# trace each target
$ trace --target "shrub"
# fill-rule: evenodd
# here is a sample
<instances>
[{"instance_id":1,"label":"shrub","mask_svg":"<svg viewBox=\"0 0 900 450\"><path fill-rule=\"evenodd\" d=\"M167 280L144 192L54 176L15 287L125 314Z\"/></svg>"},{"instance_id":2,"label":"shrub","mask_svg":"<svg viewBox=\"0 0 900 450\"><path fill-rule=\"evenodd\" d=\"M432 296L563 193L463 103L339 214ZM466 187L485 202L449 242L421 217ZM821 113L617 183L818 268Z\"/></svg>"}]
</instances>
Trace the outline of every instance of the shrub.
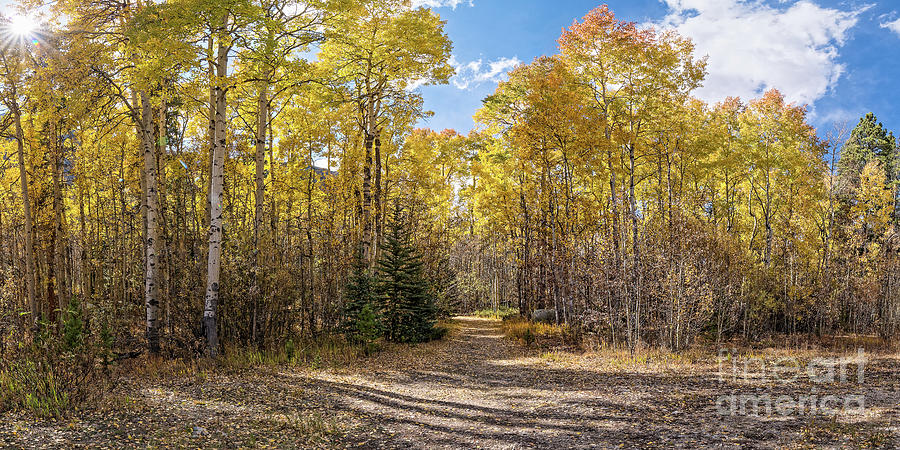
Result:
<instances>
[{"instance_id":1,"label":"shrub","mask_svg":"<svg viewBox=\"0 0 900 450\"><path fill-rule=\"evenodd\" d=\"M77 296L72 296L65 311L61 311L63 324L63 345L66 350L72 351L78 349L83 345L84 337L84 327L80 305Z\"/></svg>"},{"instance_id":2,"label":"shrub","mask_svg":"<svg viewBox=\"0 0 900 450\"><path fill-rule=\"evenodd\" d=\"M108 363L109 359L112 355L112 349L115 342L115 339L107 323L103 322L100 329L99 336L99 342L103 359L105 364Z\"/></svg>"},{"instance_id":3,"label":"shrub","mask_svg":"<svg viewBox=\"0 0 900 450\"><path fill-rule=\"evenodd\" d=\"M293 339L288 339L285 343L285 354L288 360L292 360L294 358L296 351L295 343L294 343Z\"/></svg>"},{"instance_id":4,"label":"shrub","mask_svg":"<svg viewBox=\"0 0 900 450\"><path fill-rule=\"evenodd\" d=\"M429 340L439 340L444 338L448 334L450 330L448 327L442 325L438 325L434 327L433 326L431 335Z\"/></svg>"},{"instance_id":5,"label":"shrub","mask_svg":"<svg viewBox=\"0 0 900 450\"><path fill-rule=\"evenodd\" d=\"M362 308L356 320L356 328L354 331L354 335L362 346L366 356L373 353L378 350L375 341L381 334L381 327L376 314L374 305L370 303L366 303Z\"/></svg>"}]
</instances>

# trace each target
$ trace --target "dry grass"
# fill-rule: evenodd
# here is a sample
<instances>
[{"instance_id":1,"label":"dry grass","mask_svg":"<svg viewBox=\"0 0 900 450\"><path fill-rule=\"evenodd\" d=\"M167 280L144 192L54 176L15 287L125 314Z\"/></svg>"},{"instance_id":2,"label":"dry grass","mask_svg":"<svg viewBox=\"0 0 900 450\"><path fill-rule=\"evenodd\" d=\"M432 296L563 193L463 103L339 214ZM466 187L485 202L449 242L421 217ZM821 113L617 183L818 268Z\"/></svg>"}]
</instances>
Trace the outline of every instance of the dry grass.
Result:
<instances>
[{"instance_id":1,"label":"dry grass","mask_svg":"<svg viewBox=\"0 0 900 450\"><path fill-rule=\"evenodd\" d=\"M519 309L506 306L501 306L496 310L489 308L478 310L473 313L474 317L483 318L504 320L510 318L515 317L520 315Z\"/></svg>"},{"instance_id":2,"label":"dry grass","mask_svg":"<svg viewBox=\"0 0 900 450\"><path fill-rule=\"evenodd\" d=\"M262 350L251 347L231 346L225 348L222 356L216 359L203 358L189 359L169 359L145 355L126 361L115 371L117 375L151 381L176 378L196 378L197 381L204 382L209 374L223 371L237 373L245 370L263 367L274 368L285 366L314 370L329 368L345 368L367 357L363 348L349 343L340 335L326 335L316 338L306 338L295 341L289 340L281 348ZM406 353L415 352L415 345L397 344L378 342L379 348L396 353ZM440 321L437 325L445 334L459 327L455 321Z\"/></svg>"},{"instance_id":3,"label":"dry grass","mask_svg":"<svg viewBox=\"0 0 900 450\"><path fill-rule=\"evenodd\" d=\"M721 364L729 364L733 357L754 364L777 364L782 367L796 366L805 367L813 360L823 358L857 358L859 349L863 349L865 357L893 358L896 352L896 344L876 336L830 336L818 338L810 336L774 336L761 341L751 342L734 341L717 344L710 342L699 342L689 348L678 351L648 346L640 346L633 351L623 347L613 347L597 340L581 336L569 326L533 322L519 317L502 321L502 330L506 337L539 352L530 354L534 358L547 362L589 366L593 369L614 372L650 373L654 372L690 374L714 370Z\"/></svg>"},{"instance_id":4,"label":"dry grass","mask_svg":"<svg viewBox=\"0 0 900 450\"><path fill-rule=\"evenodd\" d=\"M331 367L344 367L364 357L364 353L361 348L349 344L341 336L324 336L317 339L304 339L298 344L289 341L284 347L272 350L262 350L250 347L242 347L234 346L225 348L222 356L218 358L172 359L147 355L124 361L112 372L112 377L124 377L152 382L173 379L194 379L199 382L205 382L211 373L239 373L246 370L263 367L275 368L281 366L291 366L299 368L316 369Z\"/></svg>"},{"instance_id":5,"label":"dry grass","mask_svg":"<svg viewBox=\"0 0 900 450\"><path fill-rule=\"evenodd\" d=\"M576 348L580 347L580 338L573 328L567 325L562 325L534 322L528 320L520 317L516 317L502 321L502 330L506 337L519 342L529 348L534 347L549 349L554 348L565 347Z\"/></svg>"},{"instance_id":6,"label":"dry grass","mask_svg":"<svg viewBox=\"0 0 900 450\"><path fill-rule=\"evenodd\" d=\"M892 356L881 351L881 347L873 347L871 351L869 346L824 348L817 346L810 346L805 348L787 347L775 347L757 348L740 343L730 343L718 345L711 343L703 343L678 351L652 347L641 347L632 352L628 349L586 344L582 346L583 351L580 355L591 364L606 370L632 372L652 372L656 371L690 373L707 370L715 370L721 364L731 365L733 359L752 365L765 364L769 365L776 364L781 367L805 367L813 360L824 358L844 358L855 359L859 348L863 348L866 358L883 358Z\"/></svg>"},{"instance_id":7,"label":"dry grass","mask_svg":"<svg viewBox=\"0 0 900 450\"><path fill-rule=\"evenodd\" d=\"M226 368L238 370L261 366L275 366L284 364L315 369L326 367L337 367L344 366L363 357L364 353L362 348L348 343L343 337L335 335L329 335L314 339L306 339L295 342L290 340L281 348L273 350L261 350L244 347L233 347L226 349L222 362Z\"/></svg>"}]
</instances>

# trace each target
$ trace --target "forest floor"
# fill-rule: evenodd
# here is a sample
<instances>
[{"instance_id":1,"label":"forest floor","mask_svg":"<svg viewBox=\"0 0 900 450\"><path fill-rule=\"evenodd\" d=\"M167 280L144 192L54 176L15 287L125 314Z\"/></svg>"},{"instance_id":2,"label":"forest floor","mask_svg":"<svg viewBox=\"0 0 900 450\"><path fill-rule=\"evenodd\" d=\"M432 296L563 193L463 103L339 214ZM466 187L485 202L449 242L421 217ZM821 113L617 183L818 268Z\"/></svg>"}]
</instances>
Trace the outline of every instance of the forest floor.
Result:
<instances>
[{"instance_id":1,"label":"forest floor","mask_svg":"<svg viewBox=\"0 0 900 450\"><path fill-rule=\"evenodd\" d=\"M722 365L715 354L699 359L660 354L626 360L603 352L584 354L530 350L503 336L500 321L462 317L454 319L451 334L441 341L415 346L395 346L349 367L318 369L278 366L166 376L153 381L126 378L93 407L76 412L67 420L39 421L8 414L0 424L0 447L234 448L257 447L292 448L621 448L833 448L894 447L900 446L900 361L891 355L871 356L865 366L864 383L857 383L857 365L849 364L847 382L816 383L804 373L787 383L768 376L732 379L731 359ZM825 406L840 406L840 400L856 394L865 396L864 409L827 414L767 412L762 405L758 415L731 412L722 398L732 394L793 398L836 396ZM806 368L808 355L793 355L789 359ZM772 374L761 368L754 374Z\"/></svg>"}]
</instances>

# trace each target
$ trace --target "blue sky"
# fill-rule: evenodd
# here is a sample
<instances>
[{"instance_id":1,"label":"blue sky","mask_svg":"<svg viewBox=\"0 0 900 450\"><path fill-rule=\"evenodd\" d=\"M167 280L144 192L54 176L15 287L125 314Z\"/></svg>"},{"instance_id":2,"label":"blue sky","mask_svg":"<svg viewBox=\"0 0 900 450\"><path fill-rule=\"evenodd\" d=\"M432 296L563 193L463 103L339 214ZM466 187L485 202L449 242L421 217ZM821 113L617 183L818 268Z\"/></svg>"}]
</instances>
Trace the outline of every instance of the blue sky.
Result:
<instances>
[{"instance_id":1,"label":"blue sky","mask_svg":"<svg viewBox=\"0 0 900 450\"><path fill-rule=\"evenodd\" d=\"M809 105L811 122L823 138L833 122L847 120L851 129L861 116L872 110L888 128L900 135L900 1L776 0L610 0L606 3L619 19L674 28L695 41L700 55L709 54L709 76L696 95L712 103L729 94L749 99L768 87L778 88L790 101ZM446 30L454 44L452 63L457 66L458 74L449 85L421 87L426 106L435 116L421 122L420 126L436 129L453 128L465 134L473 127L472 115L506 72L518 62L529 62L538 56L556 53L556 41L562 29L603 3L599 1L571 0L413 0L437 10L446 22Z\"/></svg>"}]
</instances>

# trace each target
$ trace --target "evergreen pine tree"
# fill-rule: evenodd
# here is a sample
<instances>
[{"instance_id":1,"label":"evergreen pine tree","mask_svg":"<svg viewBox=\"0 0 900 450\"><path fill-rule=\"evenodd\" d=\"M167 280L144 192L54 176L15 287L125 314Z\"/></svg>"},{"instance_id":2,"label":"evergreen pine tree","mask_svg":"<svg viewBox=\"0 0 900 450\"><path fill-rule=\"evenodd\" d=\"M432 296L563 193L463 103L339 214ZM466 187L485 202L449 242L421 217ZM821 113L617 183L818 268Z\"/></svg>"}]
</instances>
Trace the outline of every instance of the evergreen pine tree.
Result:
<instances>
[{"instance_id":1,"label":"evergreen pine tree","mask_svg":"<svg viewBox=\"0 0 900 450\"><path fill-rule=\"evenodd\" d=\"M870 112L864 116L853 130L847 142L842 149L837 169L841 182L841 193L848 198L852 198L854 192L859 185L860 175L866 165L876 160L884 171L886 180L889 187L894 189L899 175L898 171L899 167L897 142L892 132L890 132L879 122L874 114Z\"/></svg>"},{"instance_id":2,"label":"evergreen pine tree","mask_svg":"<svg viewBox=\"0 0 900 450\"><path fill-rule=\"evenodd\" d=\"M429 340L433 336L436 314L435 302L429 285L424 276L423 263L419 254L411 242L410 234L405 226L398 203L393 213L378 262L379 296L383 322L387 339L396 342L416 343Z\"/></svg>"},{"instance_id":3,"label":"evergreen pine tree","mask_svg":"<svg viewBox=\"0 0 900 450\"><path fill-rule=\"evenodd\" d=\"M357 258L345 289L345 300L343 331L347 339L351 344L363 345L367 353L372 350L374 341L381 336L381 327L377 312L376 284L374 278L369 273L361 257Z\"/></svg>"}]
</instances>

